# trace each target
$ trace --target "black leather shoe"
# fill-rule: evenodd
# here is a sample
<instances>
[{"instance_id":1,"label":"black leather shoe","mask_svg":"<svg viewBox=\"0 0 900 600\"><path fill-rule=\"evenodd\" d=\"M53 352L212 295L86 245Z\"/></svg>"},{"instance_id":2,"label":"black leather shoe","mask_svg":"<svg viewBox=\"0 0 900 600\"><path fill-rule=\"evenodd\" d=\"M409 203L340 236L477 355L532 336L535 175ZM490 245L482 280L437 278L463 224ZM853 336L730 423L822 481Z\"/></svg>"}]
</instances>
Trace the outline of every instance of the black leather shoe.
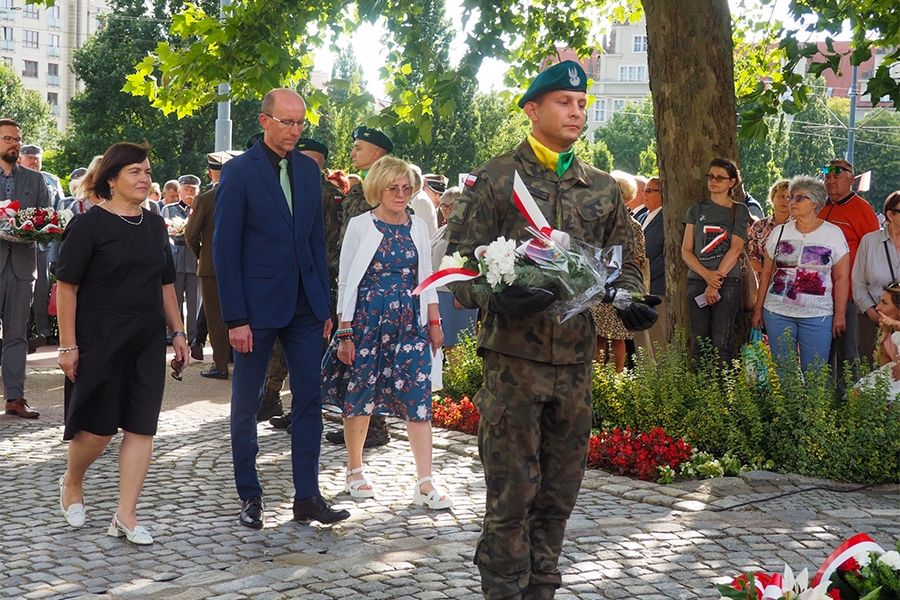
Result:
<instances>
[{"instance_id":1,"label":"black leather shoe","mask_svg":"<svg viewBox=\"0 0 900 600\"><path fill-rule=\"evenodd\" d=\"M203 345L196 341L190 345L190 352L191 358L197 361L204 361Z\"/></svg>"},{"instance_id":2,"label":"black leather shoe","mask_svg":"<svg viewBox=\"0 0 900 600\"><path fill-rule=\"evenodd\" d=\"M279 429L286 429L290 426L292 417L290 412L282 415L272 417L269 421L270 425L274 428Z\"/></svg>"},{"instance_id":3,"label":"black leather shoe","mask_svg":"<svg viewBox=\"0 0 900 600\"><path fill-rule=\"evenodd\" d=\"M36 352L38 348L44 346L46 342L46 338L42 335L38 335L33 337L28 340L28 354L32 354Z\"/></svg>"},{"instance_id":4,"label":"black leather shoe","mask_svg":"<svg viewBox=\"0 0 900 600\"><path fill-rule=\"evenodd\" d=\"M253 496L243 500L242 509L240 515L240 521L242 525L256 529L262 529L264 524L264 502L262 496Z\"/></svg>"},{"instance_id":5,"label":"black leather shoe","mask_svg":"<svg viewBox=\"0 0 900 600\"><path fill-rule=\"evenodd\" d=\"M364 444L364 448L370 448L379 447L388 444L391 439L389 434L386 428L384 429L370 426L367 431L367 436ZM345 443L343 428L339 430L332 431L325 434L325 438L328 442L339 445L344 445Z\"/></svg>"},{"instance_id":6,"label":"black leather shoe","mask_svg":"<svg viewBox=\"0 0 900 600\"><path fill-rule=\"evenodd\" d=\"M336 510L329 507L321 496L317 495L312 497L300 500L295 500L293 507L294 520L303 522L310 521L318 521L324 524L332 524L349 518L350 514L347 510Z\"/></svg>"},{"instance_id":7,"label":"black leather shoe","mask_svg":"<svg viewBox=\"0 0 900 600\"><path fill-rule=\"evenodd\" d=\"M215 379L226 380L228 379L228 374L221 372L214 368L205 371L201 371L200 374L202 377Z\"/></svg>"},{"instance_id":8,"label":"black leather shoe","mask_svg":"<svg viewBox=\"0 0 900 600\"><path fill-rule=\"evenodd\" d=\"M257 422L267 421L272 418L283 414L283 407L279 392L266 389L260 407L256 417Z\"/></svg>"}]
</instances>

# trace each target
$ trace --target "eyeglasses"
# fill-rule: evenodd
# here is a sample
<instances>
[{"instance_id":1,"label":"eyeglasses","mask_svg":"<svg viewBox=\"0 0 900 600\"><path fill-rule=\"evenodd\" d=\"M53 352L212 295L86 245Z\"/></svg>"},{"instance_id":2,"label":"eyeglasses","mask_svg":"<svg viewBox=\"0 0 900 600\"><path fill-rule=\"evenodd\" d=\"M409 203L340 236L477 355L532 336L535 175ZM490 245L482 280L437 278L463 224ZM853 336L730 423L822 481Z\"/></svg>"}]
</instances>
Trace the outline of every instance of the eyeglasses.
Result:
<instances>
[{"instance_id":1,"label":"eyeglasses","mask_svg":"<svg viewBox=\"0 0 900 600\"><path fill-rule=\"evenodd\" d=\"M810 198L805 195L798 194L794 195L788 195L786 199L787 199L788 202L794 202L798 203L804 199L805 199L809 200Z\"/></svg>"},{"instance_id":2,"label":"eyeglasses","mask_svg":"<svg viewBox=\"0 0 900 600\"><path fill-rule=\"evenodd\" d=\"M451 210L453 206L452 204L443 204L439 206L441 210Z\"/></svg>"},{"instance_id":3,"label":"eyeglasses","mask_svg":"<svg viewBox=\"0 0 900 600\"><path fill-rule=\"evenodd\" d=\"M284 126L290 129L294 127L295 125L302 129L307 125L308 121L306 120L301 121L289 120L283 120L273 116L273 115L266 113L266 116L274 120Z\"/></svg>"},{"instance_id":4,"label":"eyeglasses","mask_svg":"<svg viewBox=\"0 0 900 600\"><path fill-rule=\"evenodd\" d=\"M884 286L884 289L890 291L896 291L894 292L900 291L900 280L896 280Z\"/></svg>"},{"instance_id":5,"label":"eyeglasses","mask_svg":"<svg viewBox=\"0 0 900 600\"><path fill-rule=\"evenodd\" d=\"M407 185L405 186L392 185L384 189L392 195L395 196L401 195L402 196L407 196L411 194L413 188Z\"/></svg>"},{"instance_id":6,"label":"eyeglasses","mask_svg":"<svg viewBox=\"0 0 900 600\"><path fill-rule=\"evenodd\" d=\"M837 175L841 174L846 171L852 174L852 170L846 167L840 166L826 166L821 168L824 175L833 174Z\"/></svg>"},{"instance_id":7,"label":"eyeglasses","mask_svg":"<svg viewBox=\"0 0 900 600\"><path fill-rule=\"evenodd\" d=\"M16 144L21 145L24 140L22 137L2 136L3 142L9 144Z\"/></svg>"},{"instance_id":8,"label":"eyeglasses","mask_svg":"<svg viewBox=\"0 0 900 600\"><path fill-rule=\"evenodd\" d=\"M660 191L659 189L644 188L644 193L656 193Z\"/></svg>"},{"instance_id":9,"label":"eyeglasses","mask_svg":"<svg viewBox=\"0 0 900 600\"><path fill-rule=\"evenodd\" d=\"M183 381L183 373L185 366L183 360L173 359L170 364L170 365L173 370L171 374L172 378L178 381Z\"/></svg>"},{"instance_id":10,"label":"eyeglasses","mask_svg":"<svg viewBox=\"0 0 900 600\"><path fill-rule=\"evenodd\" d=\"M714 182L719 183L733 179L732 177L724 176L720 176L711 174L707 174L706 177L709 182L716 181Z\"/></svg>"}]
</instances>

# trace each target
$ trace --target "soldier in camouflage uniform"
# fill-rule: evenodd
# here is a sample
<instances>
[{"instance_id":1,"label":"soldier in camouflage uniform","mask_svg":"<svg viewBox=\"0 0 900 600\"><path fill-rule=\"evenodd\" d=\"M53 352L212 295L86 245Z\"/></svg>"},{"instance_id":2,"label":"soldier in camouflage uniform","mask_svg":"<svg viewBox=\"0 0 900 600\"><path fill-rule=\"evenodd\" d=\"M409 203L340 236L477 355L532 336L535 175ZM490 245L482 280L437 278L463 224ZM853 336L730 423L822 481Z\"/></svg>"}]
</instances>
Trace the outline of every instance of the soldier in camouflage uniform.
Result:
<instances>
[{"instance_id":1,"label":"soldier in camouflage uniform","mask_svg":"<svg viewBox=\"0 0 900 600\"><path fill-rule=\"evenodd\" d=\"M393 144L389 137L380 131L360 125L352 133L354 141L353 148L351 152L351 159L362 180L374 164L378 159L392 152ZM343 239L347 224L353 218L374 208L366 202L362 188L362 181L351 187L343 203L344 218L340 237ZM338 268L339 256L335 258L332 264L336 271Z\"/></svg>"},{"instance_id":2,"label":"soldier in camouflage uniform","mask_svg":"<svg viewBox=\"0 0 900 600\"><path fill-rule=\"evenodd\" d=\"M561 581L558 564L566 523L576 501L586 464L591 421L591 366L597 340L591 315L586 311L561 324L540 313L556 299L553 291L511 286L496 294L476 292L470 282L449 285L459 302L468 309L480 308L483 318L477 337L478 350L484 361L484 386L473 399L482 415L477 438L487 486L485 517L474 560L480 571L484 596L487 600L552 598ZM622 245L624 263L616 286L636 292L643 290L642 276L633 256L633 229L617 183L608 175L575 158L570 149L583 130L586 113L586 75L579 64L568 60L546 70L534 80L519 104L532 121L532 132L516 150L493 159L470 174L448 220L445 238L449 243L448 254L458 251L471 258L476 247L500 238L528 240L527 221L512 202L513 176L517 170L550 224L577 239L599 247ZM655 314L652 308L632 306L621 314L627 326L649 328Z\"/></svg>"},{"instance_id":3,"label":"soldier in camouflage uniform","mask_svg":"<svg viewBox=\"0 0 900 600\"><path fill-rule=\"evenodd\" d=\"M393 144L389 137L380 131L360 125L352 133L354 141L351 157L355 168L359 170L361 178L363 180L376 161L393 151ZM343 219L339 238L343 240L347 225L351 219L374 208L364 198L362 181L351 186L343 202ZM370 448L387 444L390 438L384 416L374 414L370 420L364 447ZM337 444L344 444L343 430L325 433L326 441ZM339 268L339 246L337 254L329 259L329 269L336 273Z\"/></svg>"}]
</instances>

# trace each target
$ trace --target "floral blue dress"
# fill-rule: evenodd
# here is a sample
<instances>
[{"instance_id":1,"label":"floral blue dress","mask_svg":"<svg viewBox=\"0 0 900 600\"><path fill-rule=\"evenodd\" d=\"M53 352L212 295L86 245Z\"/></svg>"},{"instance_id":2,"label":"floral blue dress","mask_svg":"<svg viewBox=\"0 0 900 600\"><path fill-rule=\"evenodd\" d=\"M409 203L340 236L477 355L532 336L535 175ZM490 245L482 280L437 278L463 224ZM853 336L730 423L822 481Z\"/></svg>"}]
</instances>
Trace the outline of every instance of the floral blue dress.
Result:
<instances>
[{"instance_id":1,"label":"floral blue dress","mask_svg":"<svg viewBox=\"0 0 900 600\"><path fill-rule=\"evenodd\" d=\"M388 224L375 219L374 224L384 236L358 288L357 302L352 325L356 356L352 366L345 365L337 357L337 338L333 338L322 361L323 404L339 408L344 418L376 414L396 417L412 421L426 421L432 418L431 385L432 353L427 331L419 322L420 298L411 294L418 282L418 253L411 236L411 221L401 225Z\"/></svg>"}]
</instances>

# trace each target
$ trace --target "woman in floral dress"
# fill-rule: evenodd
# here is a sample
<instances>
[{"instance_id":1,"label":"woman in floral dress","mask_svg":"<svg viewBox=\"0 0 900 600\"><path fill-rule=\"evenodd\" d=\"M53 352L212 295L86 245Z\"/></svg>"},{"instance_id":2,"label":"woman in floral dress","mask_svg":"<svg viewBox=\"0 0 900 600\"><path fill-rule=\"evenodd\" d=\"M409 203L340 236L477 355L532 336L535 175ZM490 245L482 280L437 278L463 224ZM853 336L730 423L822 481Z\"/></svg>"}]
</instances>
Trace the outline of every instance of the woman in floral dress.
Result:
<instances>
[{"instance_id":1,"label":"woman in floral dress","mask_svg":"<svg viewBox=\"0 0 900 600\"><path fill-rule=\"evenodd\" d=\"M410 167L403 160L384 156L375 163L363 182L363 191L367 202L377 208L350 220L342 243L337 308L339 328L323 360L323 403L339 407L343 413L348 460L345 491L358 498L374 497L375 491L363 474L362 453L370 416L375 413L405 419L418 477L413 492L413 502L435 509L452 507L452 499L436 489L432 480L431 393L432 358L443 342L437 296L433 289L414 297L411 291L432 272L430 244L427 227L420 219L406 212L412 191Z\"/></svg>"}]
</instances>

